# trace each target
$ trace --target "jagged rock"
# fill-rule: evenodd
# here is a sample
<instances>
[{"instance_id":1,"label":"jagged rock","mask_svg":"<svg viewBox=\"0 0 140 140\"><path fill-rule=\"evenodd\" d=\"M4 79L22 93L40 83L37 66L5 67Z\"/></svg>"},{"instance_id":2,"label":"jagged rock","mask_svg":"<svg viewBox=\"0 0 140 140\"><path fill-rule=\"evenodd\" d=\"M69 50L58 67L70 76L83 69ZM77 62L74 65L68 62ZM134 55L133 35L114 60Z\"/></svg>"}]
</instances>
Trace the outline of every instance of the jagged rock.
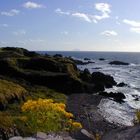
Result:
<instances>
[{"instance_id":1,"label":"jagged rock","mask_svg":"<svg viewBox=\"0 0 140 140\"><path fill-rule=\"evenodd\" d=\"M133 100L138 101L140 100L140 97L137 95L132 95L132 97L136 98Z\"/></svg>"},{"instance_id":2,"label":"jagged rock","mask_svg":"<svg viewBox=\"0 0 140 140\"><path fill-rule=\"evenodd\" d=\"M105 97L110 97L114 99L115 101L120 103L125 102L122 100L126 98L124 94L120 92L115 93L111 92L110 93L104 92L100 92L99 95L101 95Z\"/></svg>"},{"instance_id":3,"label":"jagged rock","mask_svg":"<svg viewBox=\"0 0 140 140\"><path fill-rule=\"evenodd\" d=\"M84 70L85 71L81 72L80 77L83 81L90 82L91 82L91 75L88 69L84 69Z\"/></svg>"},{"instance_id":4,"label":"jagged rock","mask_svg":"<svg viewBox=\"0 0 140 140\"><path fill-rule=\"evenodd\" d=\"M129 63L118 61L113 61L108 64L115 65L129 65Z\"/></svg>"},{"instance_id":5,"label":"jagged rock","mask_svg":"<svg viewBox=\"0 0 140 140\"><path fill-rule=\"evenodd\" d=\"M123 87L128 85L123 82L122 82L118 84L117 83L117 87Z\"/></svg>"},{"instance_id":6,"label":"jagged rock","mask_svg":"<svg viewBox=\"0 0 140 140\"><path fill-rule=\"evenodd\" d=\"M101 67L100 67L94 67L96 68L91 68L97 70L102 69Z\"/></svg>"},{"instance_id":7,"label":"jagged rock","mask_svg":"<svg viewBox=\"0 0 140 140\"><path fill-rule=\"evenodd\" d=\"M90 58L84 58L84 60L90 60Z\"/></svg>"},{"instance_id":8,"label":"jagged rock","mask_svg":"<svg viewBox=\"0 0 140 140\"><path fill-rule=\"evenodd\" d=\"M99 58L100 61L104 61L106 59L102 58Z\"/></svg>"},{"instance_id":9,"label":"jagged rock","mask_svg":"<svg viewBox=\"0 0 140 140\"><path fill-rule=\"evenodd\" d=\"M92 75L92 82L96 84L94 85L100 85L107 88L111 88L112 86L117 84L113 77L109 75L106 75L100 72L93 72Z\"/></svg>"}]
</instances>

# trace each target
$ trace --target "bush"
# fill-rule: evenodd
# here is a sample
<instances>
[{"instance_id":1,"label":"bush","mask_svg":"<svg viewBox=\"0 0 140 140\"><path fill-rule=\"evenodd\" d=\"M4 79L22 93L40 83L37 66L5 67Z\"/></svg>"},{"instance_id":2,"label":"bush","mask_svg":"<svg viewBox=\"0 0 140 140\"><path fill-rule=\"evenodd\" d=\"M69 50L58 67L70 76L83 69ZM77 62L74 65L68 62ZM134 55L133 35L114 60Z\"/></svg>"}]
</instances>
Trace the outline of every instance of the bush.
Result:
<instances>
[{"instance_id":1,"label":"bush","mask_svg":"<svg viewBox=\"0 0 140 140\"><path fill-rule=\"evenodd\" d=\"M80 123L73 121L73 114L68 112L65 110L66 108L65 104L61 103L56 103L51 99L39 99L37 100L28 100L27 103L26 101L22 107L22 111L24 112L26 117L27 117L26 123L27 127L33 131L34 132L40 131L45 132L52 132L67 131L71 131L73 130L82 128L82 126Z\"/></svg>"}]
</instances>

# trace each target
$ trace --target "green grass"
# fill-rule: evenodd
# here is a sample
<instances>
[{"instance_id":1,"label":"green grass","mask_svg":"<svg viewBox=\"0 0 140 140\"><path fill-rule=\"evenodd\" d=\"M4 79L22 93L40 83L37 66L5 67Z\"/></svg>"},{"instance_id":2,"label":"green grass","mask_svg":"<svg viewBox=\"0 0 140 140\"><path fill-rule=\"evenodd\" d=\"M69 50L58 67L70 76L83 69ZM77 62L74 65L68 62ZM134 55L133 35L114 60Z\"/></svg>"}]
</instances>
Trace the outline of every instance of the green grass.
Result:
<instances>
[{"instance_id":1,"label":"green grass","mask_svg":"<svg viewBox=\"0 0 140 140\"><path fill-rule=\"evenodd\" d=\"M21 86L12 82L10 82L6 80L0 80L0 103L5 104L6 104L11 100L13 99L18 100L22 99L22 97L24 97L27 91Z\"/></svg>"},{"instance_id":2,"label":"green grass","mask_svg":"<svg viewBox=\"0 0 140 140\"><path fill-rule=\"evenodd\" d=\"M67 103L66 102L67 98L66 95L62 94L64 93L57 92L51 89L44 87L39 86L35 86L31 88L30 87L29 92L28 99L36 99L40 98L45 99L52 99L57 102Z\"/></svg>"}]
</instances>

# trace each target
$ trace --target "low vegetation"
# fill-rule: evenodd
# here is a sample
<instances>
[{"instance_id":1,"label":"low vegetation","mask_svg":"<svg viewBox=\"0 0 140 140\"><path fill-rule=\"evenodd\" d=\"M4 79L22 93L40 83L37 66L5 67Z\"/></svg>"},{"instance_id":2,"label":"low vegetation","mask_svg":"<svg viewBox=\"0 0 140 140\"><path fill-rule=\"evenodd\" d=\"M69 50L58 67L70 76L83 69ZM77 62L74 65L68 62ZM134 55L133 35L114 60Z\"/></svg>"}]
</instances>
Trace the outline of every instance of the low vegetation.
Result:
<instances>
[{"instance_id":1,"label":"low vegetation","mask_svg":"<svg viewBox=\"0 0 140 140\"><path fill-rule=\"evenodd\" d=\"M135 123L140 123L140 110L137 110L136 112L136 116Z\"/></svg>"},{"instance_id":2,"label":"low vegetation","mask_svg":"<svg viewBox=\"0 0 140 140\"><path fill-rule=\"evenodd\" d=\"M0 102L1 106L0 107L2 111L4 109L4 105L5 106L9 103L20 102L18 101L24 100L25 94L28 92L24 89L26 88L24 88L18 84L11 82L10 82L6 80L0 80Z\"/></svg>"},{"instance_id":3,"label":"low vegetation","mask_svg":"<svg viewBox=\"0 0 140 140\"><path fill-rule=\"evenodd\" d=\"M46 132L52 132L65 131L69 131L82 128L82 126L80 123L73 121L73 114L70 113L66 111L66 107L65 104L61 103L57 103L55 102L51 99L39 99L37 100L29 100L23 104L25 105L22 106L22 110L25 115L25 116L23 119L23 120L26 124L28 128L35 132L39 131Z\"/></svg>"}]
</instances>

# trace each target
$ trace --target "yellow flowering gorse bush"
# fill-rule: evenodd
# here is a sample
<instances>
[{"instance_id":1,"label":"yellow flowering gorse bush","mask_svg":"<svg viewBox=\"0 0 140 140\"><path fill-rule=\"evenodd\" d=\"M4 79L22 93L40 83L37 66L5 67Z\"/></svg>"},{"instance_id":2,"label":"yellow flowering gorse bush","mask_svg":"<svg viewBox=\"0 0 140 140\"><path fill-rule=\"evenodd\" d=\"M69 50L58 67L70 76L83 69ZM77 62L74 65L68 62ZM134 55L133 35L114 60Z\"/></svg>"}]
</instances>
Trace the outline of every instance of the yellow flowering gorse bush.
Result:
<instances>
[{"instance_id":1,"label":"yellow flowering gorse bush","mask_svg":"<svg viewBox=\"0 0 140 140\"><path fill-rule=\"evenodd\" d=\"M82 128L82 126L80 123L73 121L73 114L66 111L66 105L62 103L56 103L51 99L39 99L37 100L29 100L23 104L25 105L22 106L22 110L25 114L27 118L26 123L27 126L31 129L35 131L51 132L52 131L69 131Z\"/></svg>"}]
</instances>

